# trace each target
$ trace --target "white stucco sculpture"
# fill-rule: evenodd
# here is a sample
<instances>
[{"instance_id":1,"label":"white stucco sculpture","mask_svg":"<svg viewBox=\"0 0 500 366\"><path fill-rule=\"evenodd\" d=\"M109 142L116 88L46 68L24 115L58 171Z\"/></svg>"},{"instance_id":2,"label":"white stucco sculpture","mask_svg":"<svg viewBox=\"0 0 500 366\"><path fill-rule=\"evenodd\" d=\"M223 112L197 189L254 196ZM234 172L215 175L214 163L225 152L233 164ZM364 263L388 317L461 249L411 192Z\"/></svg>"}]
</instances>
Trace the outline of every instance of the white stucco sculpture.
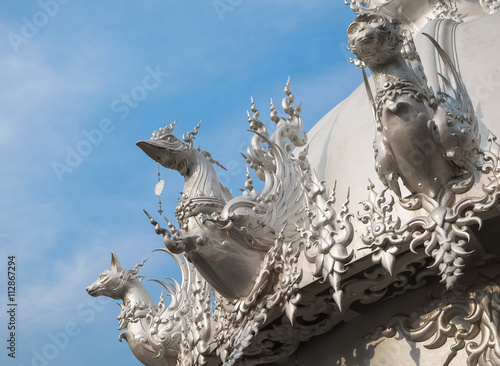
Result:
<instances>
[{"instance_id":1,"label":"white stucco sculpture","mask_svg":"<svg viewBox=\"0 0 500 366\"><path fill-rule=\"evenodd\" d=\"M394 314L369 336L378 343L398 333L413 345L434 338L433 348L445 347L443 363L463 362L472 366L500 359L498 348L498 280L470 281L478 272L472 263L495 259L489 237L479 238L476 227L497 220L500 194L500 147L494 134L500 132L498 105L500 91L480 83L500 76L498 71L500 20L498 1L464 1L355 0L346 3L357 13L347 32L348 43L364 76L364 83L348 98L330 112L307 134L302 131L301 104L297 105L288 79L281 107L287 117L280 117L272 100L270 106L270 119L277 129L270 135L253 100L248 120L253 136L244 159L248 165L244 192L235 198L218 180L214 165L222 166L207 152L193 146L201 124L181 139L174 135L175 123L155 131L150 139L136 143L155 162L182 175L186 181L175 213L178 224L146 214L156 233L164 239L162 251L172 255L182 269L182 283L159 281L173 300L167 306L162 295L156 304L143 287L138 272L145 262L130 270L124 270L113 253L111 265L87 290L91 296L106 296L123 301L119 322L123 335L137 359L145 365L237 365L290 364L290 356L300 354L299 346L313 337L335 331L335 326L344 321L343 330L366 307L426 286L429 279L439 278L443 291L455 291L413 323L407 315ZM319 366L329 362L315 356L322 352L310 351L307 355ZM460 286L468 281L475 283L468 291ZM262 189L254 187L255 177L263 182ZM336 192L346 198L337 203ZM461 320L452 324L451 314ZM470 39L482 40L470 45Z\"/></svg>"}]
</instances>

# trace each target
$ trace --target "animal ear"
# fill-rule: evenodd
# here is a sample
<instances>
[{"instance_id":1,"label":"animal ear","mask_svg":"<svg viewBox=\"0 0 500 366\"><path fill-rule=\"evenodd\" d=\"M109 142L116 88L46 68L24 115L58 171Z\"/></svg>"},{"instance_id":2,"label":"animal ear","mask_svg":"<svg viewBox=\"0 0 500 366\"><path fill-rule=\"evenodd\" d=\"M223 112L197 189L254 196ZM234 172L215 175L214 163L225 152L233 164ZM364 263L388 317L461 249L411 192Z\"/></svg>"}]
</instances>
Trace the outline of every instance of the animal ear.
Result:
<instances>
[{"instance_id":1,"label":"animal ear","mask_svg":"<svg viewBox=\"0 0 500 366\"><path fill-rule=\"evenodd\" d=\"M119 262L118 258L115 253L111 252L111 269L117 270L121 268L120 262Z\"/></svg>"}]
</instances>

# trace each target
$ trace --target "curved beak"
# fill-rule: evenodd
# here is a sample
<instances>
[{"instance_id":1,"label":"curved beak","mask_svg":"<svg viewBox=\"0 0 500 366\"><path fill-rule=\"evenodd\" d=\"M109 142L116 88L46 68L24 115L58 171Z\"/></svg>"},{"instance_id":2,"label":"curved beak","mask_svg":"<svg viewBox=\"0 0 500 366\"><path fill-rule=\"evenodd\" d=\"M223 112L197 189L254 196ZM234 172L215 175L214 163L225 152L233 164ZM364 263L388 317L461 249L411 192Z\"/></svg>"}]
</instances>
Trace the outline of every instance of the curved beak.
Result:
<instances>
[{"instance_id":1,"label":"curved beak","mask_svg":"<svg viewBox=\"0 0 500 366\"><path fill-rule=\"evenodd\" d=\"M149 157L157 162L161 163L161 161L160 160L164 157L165 153L165 148L166 148L164 144L158 141L148 140L141 140L136 143L137 146L146 153Z\"/></svg>"}]
</instances>

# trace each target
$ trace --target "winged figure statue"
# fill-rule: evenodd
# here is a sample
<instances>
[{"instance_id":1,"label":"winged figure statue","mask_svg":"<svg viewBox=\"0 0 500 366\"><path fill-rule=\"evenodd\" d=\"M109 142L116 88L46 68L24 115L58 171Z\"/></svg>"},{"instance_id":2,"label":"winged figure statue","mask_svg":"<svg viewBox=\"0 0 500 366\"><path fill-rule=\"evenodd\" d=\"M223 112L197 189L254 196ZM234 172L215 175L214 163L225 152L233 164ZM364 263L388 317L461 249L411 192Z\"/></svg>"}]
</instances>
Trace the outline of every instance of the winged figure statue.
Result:
<instances>
[{"instance_id":1,"label":"winged figure statue","mask_svg":"<svg viewBox=\"0 0 500 366\"><path fill-rule=\"evenodd\" d=\"M400 179L412 194L422 193L434 199L441 200L438 196L445 194L447 184L470 177L478 162L480 137L478 130L478 122L470 99L460 76L448 55L430 35L424 34L433 43L446 71L439 75L443 87L434 94L428 84L410 32L401 32L398 20L390 20L378 14L364 13L357 16L348 28L349 48L358 57L357 63L362 67L376 125L376 134L374 143L375 161L375 168L382 182L401 198ZM376 91L375 96L372 95L364 67L368 67L372 74Z\"/></svg>"}]
</instances>

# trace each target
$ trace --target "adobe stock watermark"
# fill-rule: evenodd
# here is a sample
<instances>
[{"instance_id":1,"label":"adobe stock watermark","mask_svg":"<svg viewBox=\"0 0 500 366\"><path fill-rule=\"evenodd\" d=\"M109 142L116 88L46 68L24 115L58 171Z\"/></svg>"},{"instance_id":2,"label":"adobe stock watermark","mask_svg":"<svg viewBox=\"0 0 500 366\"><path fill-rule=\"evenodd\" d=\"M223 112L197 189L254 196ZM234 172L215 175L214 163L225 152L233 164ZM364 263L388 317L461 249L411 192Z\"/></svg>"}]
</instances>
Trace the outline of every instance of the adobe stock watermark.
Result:
<instances>
[{"instance_id":1,"label":"adobe stock watermark","mask_svg":"<svg viewBox=\"0 0 500 366\"><path fill-rule=\"evenodd\" d=\"M49 24L50 20L58 15L62 6L68 4L72 0L41 0L37 3L40 8L29 17L24 16L21 19L22 24L18 32L8 32L7 37L11 46L16 53L18 53L22 45L28 44L30 40L34 38L39 32Z\"/></svg>"},{"instance_id":2,"label":"adobe stock watermark","mask_svg":"<svg viewBox=\"0 0 500 366\"><path fill-rule=\"evenodd\" d=\"M479 85L477 85L474 91L475 95L479 101L483 101L487 99L496 92L496 91L500 86L500 82L494 79L493 75L489 73L489 75L485 77L481 75L478 77Z\"/></svg>"},{"instance_id":3,"label":"adobe stock watermark","mask_svg":"<svg viewBox=\"0 0 500 366\"><path fill-rule=\"evenodd\" d=\"M63 161L53 161L51 165L54 172L61 183L65 174L73 172L93 151L95 147L99 146L104 140L105 136L113 131L116 127L113 119L105 117L100 120L97 127L90 130L84 129L82 131L83 138L73 146L66 145L66 155ZM160 86L169 74L160 70L159 65L153 69L150 65L145 68L146 72L140 83L130 89L129 93L124 93L112 101L110 105L111 112L117 115L118 120L125 120L130 114L131 110L137 108L141 102L145 100L151 92Z\"/></svg>"},{"instance_id":4,"label":"adobe stock watermark","mask_svg":"<svg viewBox=\"0 0 500 366\"><path fill-rule=\"evenodd\" d=\"M87 325L91 323L96 319L96 315L104 310L106 305L113 301L107 297L99 297L97 298L90 298L86 301L79 304L75 309L78 319L74 321L68 321L60 331L47 333L48 341L41 347L30 350L32 358L30 363L18 365L21 366L48 366L54 360L70 345L71 341L81 334L83 325Z\"/></svg>"},{"instance_id":5,"label":"adobe stock watermark","mask_svg":"<svg viewBox=\"0 0 500 366\"><path fill-rule=\"evenodd\" d=\"M225 17L224 18L224 14L228 12L232 12L239 6L243 3L243 0L213 0L212 4L220 20L220 21L224 21Z\"/></svg>"}]
</instances>

